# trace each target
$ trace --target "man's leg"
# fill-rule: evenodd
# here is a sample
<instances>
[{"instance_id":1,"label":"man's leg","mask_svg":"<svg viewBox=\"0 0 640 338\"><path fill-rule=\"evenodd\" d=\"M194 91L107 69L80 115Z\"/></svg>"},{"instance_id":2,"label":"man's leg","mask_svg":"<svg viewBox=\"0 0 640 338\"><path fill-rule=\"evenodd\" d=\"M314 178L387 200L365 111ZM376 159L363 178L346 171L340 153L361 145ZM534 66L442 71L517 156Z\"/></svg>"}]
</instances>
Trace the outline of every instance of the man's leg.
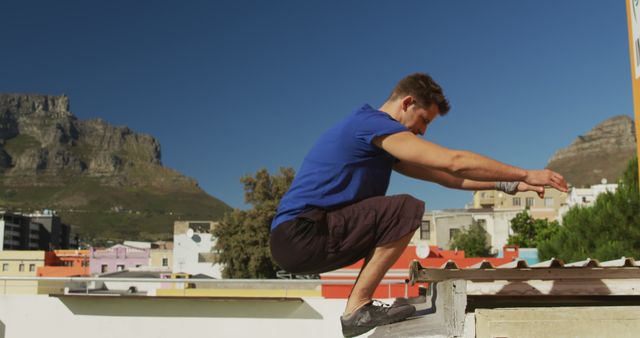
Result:
<instances>
[{"instance_id":1,"label":"man's leg","mask_svg":"<svg viewBox=\"0 0 640 338\"><path fill-rule=\"evenodd\" d=\"M345 311L345 314L349 314L371 301L374 292L386 273L398 259L409 243L413 235L414 230L398 240L375 248L370 256L366 261L360 272L355 284L349 297Z\"/></svg>"}]
</instances>

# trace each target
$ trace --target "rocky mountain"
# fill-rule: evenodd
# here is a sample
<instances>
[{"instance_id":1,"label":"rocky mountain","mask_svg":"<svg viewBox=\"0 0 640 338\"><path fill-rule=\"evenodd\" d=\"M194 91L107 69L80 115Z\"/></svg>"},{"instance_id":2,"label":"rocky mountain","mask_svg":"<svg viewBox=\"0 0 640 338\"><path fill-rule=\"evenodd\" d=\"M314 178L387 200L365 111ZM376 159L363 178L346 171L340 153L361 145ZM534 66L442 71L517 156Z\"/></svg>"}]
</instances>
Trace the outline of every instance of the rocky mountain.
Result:
<instances>
[{"instance_id":1,"label":"rocky mountain","mask_svg":"<svg viewBox=\"0 0 640 338\"><path fill-rule=\"evenodd\" d=\"M582 187L600 183L604 177L609 182L617 182L627 165L628 161L636 155L636 135L633 121L629 116L621 115L610 118L599 124L585 134L579 136L571 145L556 152L549 161L547 167L563 174L568 182L575 187Z\"/></svg>"},{"instance_id":2,"label":"rocky mountain","mask_svg":"<svg viewBox=\"0 0 640 338\"><path fill-rule=\"evenodd\" d=\"M130 128L111 125L99 119L81 121L69 111L69 98L64 96L13 94L0 94L0 208L26 211L43 208L54 209L82 235L94 238L108 238L153 239L170 236L174 219L218 219L230 208L223 202L207 194L199 188L196 181L162 165L160 145L152 136L133 132Z\"/></svg>"}]
</instances>

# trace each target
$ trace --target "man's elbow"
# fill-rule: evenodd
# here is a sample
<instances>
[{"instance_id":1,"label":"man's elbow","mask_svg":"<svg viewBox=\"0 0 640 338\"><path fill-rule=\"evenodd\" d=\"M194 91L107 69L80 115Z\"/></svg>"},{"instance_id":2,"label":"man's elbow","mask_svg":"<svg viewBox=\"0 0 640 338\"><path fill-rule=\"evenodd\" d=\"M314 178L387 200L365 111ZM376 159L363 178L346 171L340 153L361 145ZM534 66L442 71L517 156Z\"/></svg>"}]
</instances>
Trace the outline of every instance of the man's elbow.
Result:
<instances>
[{"instance_id":1,"label":"man's elbow","mask_svg":"<svg viewBox=\"0 0 640 338\"><path fill-rule=\"evenodd\" d=\"M465 173L470 169L468 160L469 156L467 151L452 151L452 153L447 161L445 170L451 174L457 177L465 177Z\"/></svg>"}]
</instances>

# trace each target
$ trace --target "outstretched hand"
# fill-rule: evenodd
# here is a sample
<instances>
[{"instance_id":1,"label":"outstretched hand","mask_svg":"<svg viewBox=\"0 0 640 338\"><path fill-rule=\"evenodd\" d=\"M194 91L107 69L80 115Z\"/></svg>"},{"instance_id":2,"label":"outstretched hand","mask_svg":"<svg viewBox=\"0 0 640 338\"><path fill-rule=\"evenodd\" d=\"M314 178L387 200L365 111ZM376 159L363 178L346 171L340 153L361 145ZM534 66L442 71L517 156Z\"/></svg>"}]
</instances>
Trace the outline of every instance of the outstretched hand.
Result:
<instances>
[{"instance_id":1,"label":"outstretched hand","mask_svg":"<svg viewBox=\"0 0 640 338\"><path fill-rule=\"evenodd\" d=\"M567 184L563 176L553 171L548 169L542 170L527 170L527 176L523 183L524 183L530 186L535 186L540 188L544 191L544 186L550 186L558 190L563 192L567 192L568 190Z\"/></svg>"}]
</instances>

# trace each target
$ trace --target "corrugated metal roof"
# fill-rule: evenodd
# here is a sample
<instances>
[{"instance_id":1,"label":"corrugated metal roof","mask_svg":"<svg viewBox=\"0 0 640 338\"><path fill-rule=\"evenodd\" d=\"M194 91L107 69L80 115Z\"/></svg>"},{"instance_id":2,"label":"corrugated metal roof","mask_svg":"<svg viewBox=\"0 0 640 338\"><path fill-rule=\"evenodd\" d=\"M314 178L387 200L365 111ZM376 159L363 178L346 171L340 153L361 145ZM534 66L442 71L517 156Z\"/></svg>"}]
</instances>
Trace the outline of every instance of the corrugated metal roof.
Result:
<instances>
[{"instance_id":1,"label":"corrugated metal roof","mask_svg":"<svg viewBox=\"0 0 640 338\"><path fill-rule=\"evenodd\" d=\"M582 261L566 263L555 258L529 266L525 260L517 259L502 265L494 266L490 261L486 260L465 268L458 267L454 260L450 260L439 267L422 267L418 261L412 261L410 269L410 279L412 283L421 282L434 282L455 279L460 279L476 281L505 280L549 280L572 279L640 279L640 262L636 262L633 258L622 257L619 259L602 262L589 258Z\"/></svg>"}]
</instances>

